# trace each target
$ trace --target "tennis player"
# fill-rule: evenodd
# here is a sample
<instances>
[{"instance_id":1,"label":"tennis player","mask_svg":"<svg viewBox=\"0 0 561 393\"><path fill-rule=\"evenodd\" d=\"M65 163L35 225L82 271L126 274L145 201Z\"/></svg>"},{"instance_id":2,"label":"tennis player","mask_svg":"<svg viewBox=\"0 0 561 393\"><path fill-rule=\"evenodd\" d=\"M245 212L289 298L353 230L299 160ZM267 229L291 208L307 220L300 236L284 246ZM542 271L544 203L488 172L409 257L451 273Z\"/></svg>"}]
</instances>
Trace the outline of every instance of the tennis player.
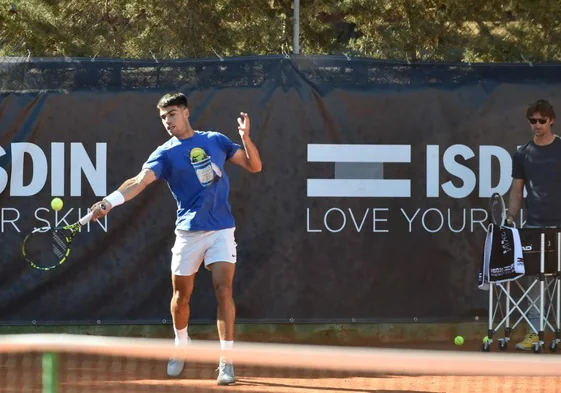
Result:
<instances>
[{"instance_id":1,"label":"tennis player","mask_svg":"<svg viewBox=\"0 0 561 393\"><path fill-rule=\"evenodd\" d=\"M193 130L188 118L190 114L187 99L183 93L172 93L162 96L157 105L161 121L171 138L152 153L137 176L127 180L114 192L92 206L95 221L104 216L113 208L135 197L154 181L161 179L166 181L177 203L176 240L171 252L171 276L173 291L171 306L176 345L187 345L190 341L187 330L190 313L189 304L194 285L194 279L202 262L211 273L218 306L217 315L217 326L222 350L226 351L233 348L234 334L235 308L232 291L236 259L235 224L228 199L229 193L229 180L223 166L228 161L254 173L261 171L262 165L258 150L250 138L250 117L244 112L238 120L238 129L244 149L219 132ZM226 355L220 358L217 382L221 385L227 385L235 382L234 367ZM167 369L168 376L178 377L184 368L184 360L170 359Z\"/></svg>"},{"instance_id":2,"label":"tennis player","mask_svg":"<svg viewBox=\"0 0 561 393\"><path fill-rule=\"evenodd\" d=\"M526 187L527 195L525 203L526 211L526 219L525 228L549 228L561 226L561 139L551 131L556 117L553 106L546 100L539 100L529 105L526 115L533 135L533 139L519 148L513 155L512 184L509 196L509 205L507 219L507 224L512 224L519 213L522 205L524 187ZM536 308L531 307L528 313L528 317L533 329L522 341L516 344L516 348L522 350L531 350L534 343L539 341L538 331L540 314ZM534 285L528 295L535 301L539 298L540 290L539 285Z\"/></svg>"}]
</instances>

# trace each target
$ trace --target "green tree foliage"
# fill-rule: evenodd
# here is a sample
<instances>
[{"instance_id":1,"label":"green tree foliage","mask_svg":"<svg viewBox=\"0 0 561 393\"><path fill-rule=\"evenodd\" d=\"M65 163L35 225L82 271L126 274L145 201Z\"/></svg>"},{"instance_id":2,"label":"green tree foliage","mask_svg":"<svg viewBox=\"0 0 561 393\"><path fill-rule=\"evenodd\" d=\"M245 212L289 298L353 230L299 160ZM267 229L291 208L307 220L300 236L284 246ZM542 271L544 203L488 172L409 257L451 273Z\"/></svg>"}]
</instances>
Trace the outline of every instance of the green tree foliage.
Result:
<instances>
[{"instance_id":1,"label":"green tree foliage","mask_svg":"<svg viewBox=\"0 0 561 393\"><path fill-rule=\"evenodd\" d=\"M83 57L155 58L160 59L291 53L292 49L293 21L293 0L156 0L0 0L0 56L24 56L30 52L33 57L54 56ZM561 60L561 2L552 0L300 0L301 54L339 54L411 61L518 62L527 61L540 62Z\"/></svg>"},{"instance_id":2,"label":"green tree foliage","mask_svg":"<svg viewBox=\"0 0 561 393\"><path fill-rule=\"evenodd\" d=\"M561 2L550 0L394 0L390 2L363 0L344 0L343 4L346 20L356 23L361 36L348 43L356 53L379 58L440 61L493 62L557 61L561 58L560 49L561 30L559 29L561 18Z\"/></svg>"}]
</instances>

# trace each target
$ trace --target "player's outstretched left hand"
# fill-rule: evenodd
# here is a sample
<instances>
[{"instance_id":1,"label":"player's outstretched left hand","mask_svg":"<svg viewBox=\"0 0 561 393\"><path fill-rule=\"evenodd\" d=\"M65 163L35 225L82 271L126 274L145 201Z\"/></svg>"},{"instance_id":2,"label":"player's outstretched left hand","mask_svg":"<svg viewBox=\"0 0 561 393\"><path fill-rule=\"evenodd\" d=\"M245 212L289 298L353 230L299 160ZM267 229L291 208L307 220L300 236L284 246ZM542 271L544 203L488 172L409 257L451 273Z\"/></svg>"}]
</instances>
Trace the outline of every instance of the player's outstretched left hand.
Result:
<instances>
[{"instance_id":1,"label":"player's outstretched left hand","mask_svg":"<svg viewBox=\"0 0 561 393\"><path fill-rule=\"evenodd\" d=\"M242 139L249 139L250 135L250 119L247 113L242 112L239 114L243 117L236 119L238 120L239 128L238 126L239 133Z\"/></svg>"}]
</instances>

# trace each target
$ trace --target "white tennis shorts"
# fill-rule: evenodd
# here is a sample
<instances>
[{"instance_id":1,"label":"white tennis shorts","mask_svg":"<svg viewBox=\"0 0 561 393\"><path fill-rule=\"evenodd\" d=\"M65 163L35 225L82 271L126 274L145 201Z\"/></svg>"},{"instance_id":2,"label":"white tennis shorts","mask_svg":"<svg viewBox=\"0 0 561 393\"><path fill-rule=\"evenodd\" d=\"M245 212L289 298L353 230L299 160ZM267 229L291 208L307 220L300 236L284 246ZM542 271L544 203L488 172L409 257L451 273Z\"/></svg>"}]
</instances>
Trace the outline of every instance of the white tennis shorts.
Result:
<instances>
[{"instance_id":1,"label":"white tennis shorts","mask_svg":"<svg viewBox=\"0 0 561 393\"><path fill-rule=\"evenodd\" d=\"M172 250L171 270L174 275L187 276L191 275L197 272L203 260L206 269L211 264L217 262L223 262L236 263L236 245L234 234L236 228L230 228L214 231L189 231L178 229L175 230L176 240Z\"/></svg>"}]
</instances>

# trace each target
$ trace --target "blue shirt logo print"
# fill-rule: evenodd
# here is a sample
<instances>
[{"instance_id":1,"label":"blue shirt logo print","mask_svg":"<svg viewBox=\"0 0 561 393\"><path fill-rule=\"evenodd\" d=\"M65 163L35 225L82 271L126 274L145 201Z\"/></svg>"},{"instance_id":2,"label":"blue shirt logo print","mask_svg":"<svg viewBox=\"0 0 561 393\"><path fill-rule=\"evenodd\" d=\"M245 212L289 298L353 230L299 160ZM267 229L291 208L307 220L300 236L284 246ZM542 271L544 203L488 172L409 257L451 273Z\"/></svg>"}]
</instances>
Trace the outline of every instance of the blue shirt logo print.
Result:
<instances>
[{"instance_id":1,"label":"blue shirt logo print","mask_svg":"<svg viewBox=\"0 0 561 393\"><path fill-rule=\"evenodd\" d=\"M212 162L211 158L203 149L199 148L194 148L187 154L195 170L198 179L201 185L205 188L209 187L214 181L216 176L221 176L216 173L214 169L217 168Z\"/></svg>"}]
</instances>

